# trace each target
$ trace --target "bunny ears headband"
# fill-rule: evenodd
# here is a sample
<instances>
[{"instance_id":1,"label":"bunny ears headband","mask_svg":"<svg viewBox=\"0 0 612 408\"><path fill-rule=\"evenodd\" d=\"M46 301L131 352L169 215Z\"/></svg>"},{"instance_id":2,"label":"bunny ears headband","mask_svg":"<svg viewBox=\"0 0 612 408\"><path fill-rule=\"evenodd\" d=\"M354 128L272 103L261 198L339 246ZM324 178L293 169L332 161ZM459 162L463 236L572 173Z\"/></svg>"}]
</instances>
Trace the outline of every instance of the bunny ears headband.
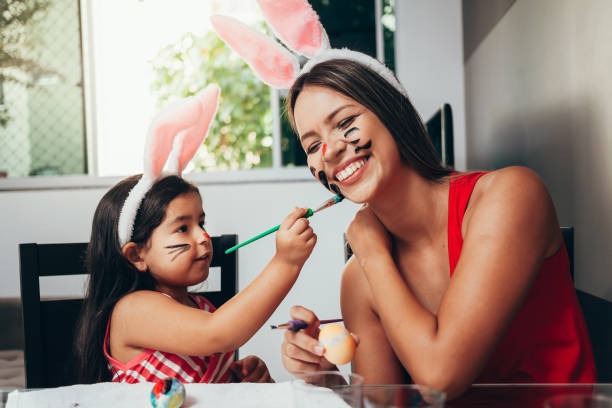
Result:
<instances>
[{"instance_id":1,"label":"bunny ears headband","mask_svg":"<svg viewBox=\"0 0 612 408\"><path fill-rule=\"evenodd\" d=\"M274 88L289 89L298 77L308 72L317 64L331 59L348 59L358 62L376 72L406 97L407 93L391 71L382 63L366 54L348 49L330 49L329 39L317 15L307 0L257 0L266 20L274 33L289 49L282 47L279 43L235 19L227 16L215 15L211 17L211 22L218 35L236 52L241 56L264 82ZM288 50L309 58L309 60L300 71L299 58Z\"/></svg>"},{"instance_id":2,"label":"bunny ears headband","mask_svg":"<svg viewBox=\"0 0 612 408\"><path fill-rule=\"evenodd\" d=\"M209 127L217 109L220 90L216 85L211 85L194 96L171 105L158 114L149 127L145 148L143 176L129 193L123 205L118 222L118 228L119 242L122 247L131 240L135 218L142 200L153 184L162 176L174 174L180 176L187 163L191 160L207 135ZM165 164L166 172L161 174Z\"/></svg>"}]
</instances>

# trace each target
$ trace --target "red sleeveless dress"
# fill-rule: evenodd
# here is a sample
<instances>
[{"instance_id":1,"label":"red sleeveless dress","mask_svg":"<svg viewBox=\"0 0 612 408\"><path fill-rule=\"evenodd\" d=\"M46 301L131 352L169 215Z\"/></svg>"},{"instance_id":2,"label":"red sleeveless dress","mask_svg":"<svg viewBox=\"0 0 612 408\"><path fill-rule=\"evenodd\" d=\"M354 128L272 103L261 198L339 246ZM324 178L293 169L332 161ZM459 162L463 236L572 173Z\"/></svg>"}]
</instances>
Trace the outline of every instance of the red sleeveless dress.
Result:
<instances>
[{"instance_id":1,"label":"red sleeveless dress","mask_svg":"<svg viewBox=\"0 0 612 408\"><path fill-rule=\"evenodd\" d=\"M521 382L564 383L576 382L591 383L596 382L596 371L588 333L582 312L578 303L570 273L568 255L564 243L556 253L544 261L538 274L523 305L475 383ZM451 279L461 253L463 241L461 233L461 227L465 211L476 182L485 172L478 172L451 177L449 196L448 237L450 269Z\"/></svg>"},{"instance_id":2,"label":"red sleeveless dress","mask_svg":"<svg viewBox=\"0 0 612 408\"><path fill-rule=\"evenodd\" d=\"M229 383L232 379L230 367L234 359L234 352L216 353L209 356L187 356L149 349L145 350L129 362L123 363L113 358L109 352L109 338L110 320L109 316L103 348L112 376L111 382L137 383L142 382L156 382L171 377L175 378L184 383ZM215 311L215 307L206 299L199 295L190 295L192 300L197 304L200 309L211 313Z\"/></svg>"}]
</instances>

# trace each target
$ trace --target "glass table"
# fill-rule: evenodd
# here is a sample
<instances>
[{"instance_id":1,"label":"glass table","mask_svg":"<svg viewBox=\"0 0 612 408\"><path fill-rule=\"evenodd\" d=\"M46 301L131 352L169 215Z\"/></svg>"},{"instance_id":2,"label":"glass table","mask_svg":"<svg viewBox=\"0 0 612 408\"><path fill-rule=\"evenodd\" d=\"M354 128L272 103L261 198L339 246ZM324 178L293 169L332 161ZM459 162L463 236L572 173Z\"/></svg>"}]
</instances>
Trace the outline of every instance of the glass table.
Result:
<instances>
[{"instance_id":1,"label":"glass table","mask_svg":"<svg viewBox=\"0 0 612 408\"><path fill-rule=\"evenodd\" d=\"M600 394L612 397L612 384L607 383L605 384L474 384L460 397L446 403L445 407L456 408L472 407L523 408L542 408L546 400L556 395L565 394Z\"/></svg>"}]
</instances>

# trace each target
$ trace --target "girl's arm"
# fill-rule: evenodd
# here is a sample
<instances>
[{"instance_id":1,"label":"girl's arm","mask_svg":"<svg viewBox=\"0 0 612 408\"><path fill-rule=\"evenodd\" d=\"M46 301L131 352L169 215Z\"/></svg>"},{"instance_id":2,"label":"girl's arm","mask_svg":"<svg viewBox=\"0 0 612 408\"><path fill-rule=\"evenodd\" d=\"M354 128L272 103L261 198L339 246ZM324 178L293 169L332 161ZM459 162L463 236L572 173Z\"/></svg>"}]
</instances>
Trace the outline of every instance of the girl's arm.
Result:
<instances>
[{"instance_id":1,"label":"girl's arm","mask_svg":"<svg viewBox=\"0 0 612 408\"><path fill-rule=\"evenodd\" d=\"M140 291L127 295L118 302L113 311L111 321L111 346L120 348L125 347L137 349L152 349L186 355L204 355L235 350L246 342L262 326L289 291L297 278L303 264L310 254L316 242L316 237L306 219L301 218L307 210L297 208L284 219L276 236L277 252L261 273L244 289L212 313L207 312L186 306L154 291Z\"/></svg>"},{"instance_id":2,"label":"girl's arm","mask_svg":"<svg viewBox=\"0 0 612 408\"><path fill-rule=\"evenodd\" d=\"M375 307L388 339L396 355L416 383L428 385L446 392L451 399L467 388L480 372L521 306L542 263L562 243L553 204L545 187L536 175L527 169L515 167L498 171L483 177L480 194L473 194L463 223L464 241L461 256L447 290L442 299L436 317L420 304L405 283L391 255L389 236L374 214L366 206L357 215L346 234L371 290ZM365 241L365 236L376 237Z\"/></svg>"}]
</instances>

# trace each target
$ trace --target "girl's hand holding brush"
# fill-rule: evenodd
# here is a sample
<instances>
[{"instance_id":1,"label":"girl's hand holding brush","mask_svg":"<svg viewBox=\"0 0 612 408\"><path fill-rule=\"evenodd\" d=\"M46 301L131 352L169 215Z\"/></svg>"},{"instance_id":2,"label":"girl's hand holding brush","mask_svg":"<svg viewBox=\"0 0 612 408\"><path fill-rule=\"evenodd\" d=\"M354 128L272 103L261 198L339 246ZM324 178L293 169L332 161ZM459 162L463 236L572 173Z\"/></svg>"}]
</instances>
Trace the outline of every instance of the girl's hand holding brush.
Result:
<instances>
[{"instance_id":1,"label":"girl's hand holding brush","mask_svg":"<svg viewBox=\"0 0 612 408\"><path fill-rule=\"evenodd\" d=\"M275 258L282 262L300 269L306 260L310 255L318 239L309 225L309 221L303 217L307 210L306 208L299 208L295 207L293 211L285 217L276 235L276 253Z\"/></svg>"}]
</instances>

